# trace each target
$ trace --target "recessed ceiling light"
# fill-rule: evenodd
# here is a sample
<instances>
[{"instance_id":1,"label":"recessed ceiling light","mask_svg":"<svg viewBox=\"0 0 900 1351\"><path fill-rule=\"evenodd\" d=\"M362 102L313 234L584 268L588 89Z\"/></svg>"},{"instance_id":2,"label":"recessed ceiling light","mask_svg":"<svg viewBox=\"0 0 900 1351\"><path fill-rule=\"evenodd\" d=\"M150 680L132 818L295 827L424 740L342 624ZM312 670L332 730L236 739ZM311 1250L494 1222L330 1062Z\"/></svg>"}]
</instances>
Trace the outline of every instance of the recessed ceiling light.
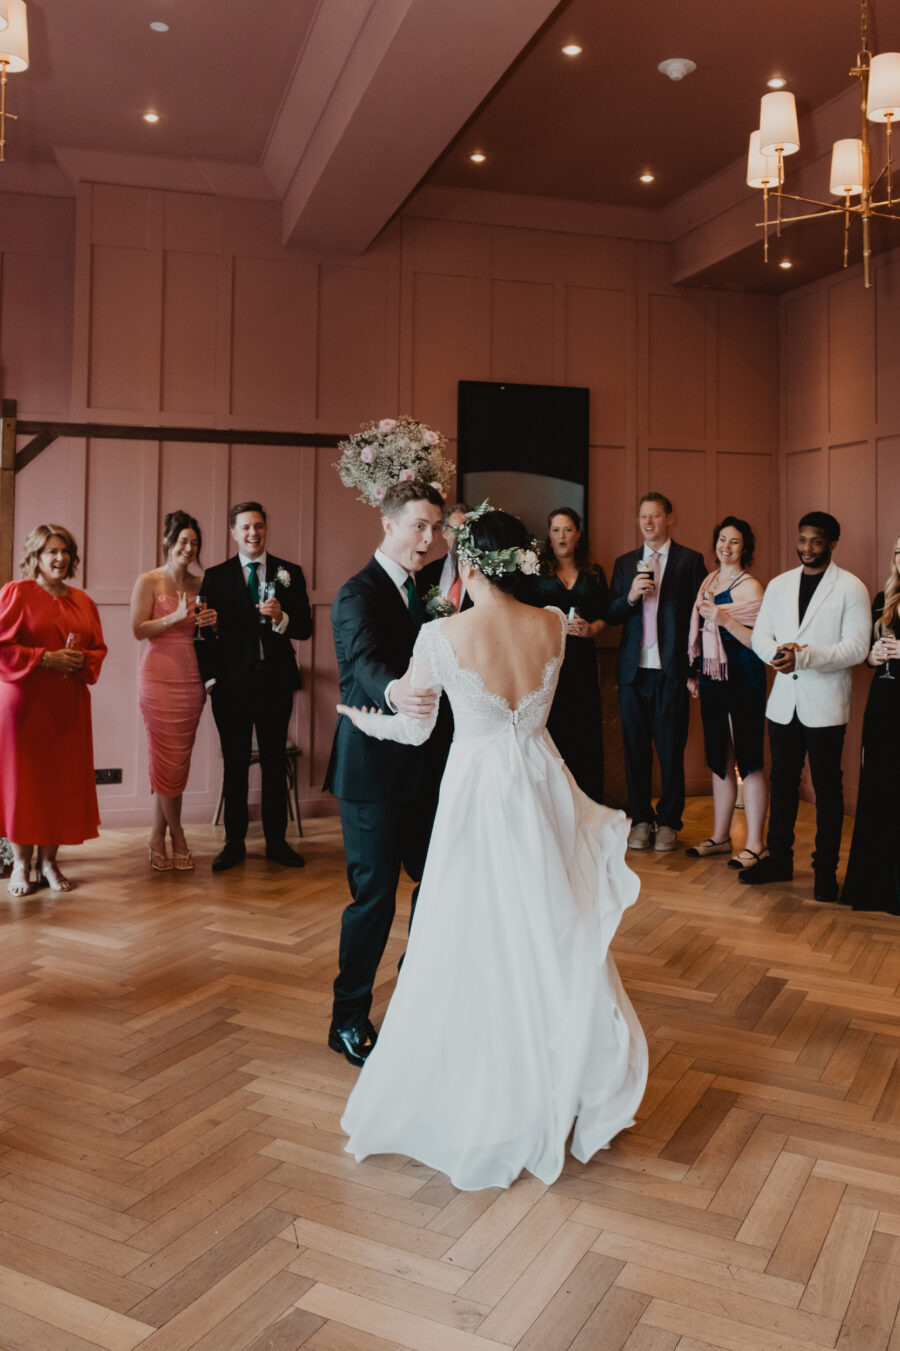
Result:
<instances>
[{"instance_id":1,"label":"recessed ceiling light","mask_svg":"<svg viewBox=\"0 0 900 1351\"><path fill-rule=\"evenodd\" d=\"M583 49L580 45L571 42L562 48L562 53L570 57L573 57L581 54Z\"/></svg>"},{"instance_id":2,"label":"recessed ceiling light","mask_svg":"<svg viewBox=\"0 0 900 1351\"><path fill-rule=\"evenodd\" d=\"M487 156L482 152L476 151L471 153L469 157L472 162L478 164L485 162Z\"/></svg>"},{"instance_id":3,"label":"recessed ceiling light","mask_svg":"<svg viewBox=\"0 0 900 1351\"><path fill-rule=\"evenodd\" d=\"M154 124L159 122L160 116L155 112L146 112L143 116L143 120L149 123Z\"/></svg>"},{"instance_id":4,"label":"recessed ceiling light","mask_svg":"<svg viewBox=\"0 0 900 1351\"><path fill-rule=\"evenodd\" d=\"M151 30L158 32L165 32L169 31L169 25L160 21L155 21L150 23Z\"/></svg>"},{"instance_id":5,"label":"recessed ceiling light","mask_svg":"<svg viewBox=\"0 0 900 1351\"><path fill-rule=\"evenodd\" d=\"M787 82L785 78L781 77L771 77L767 82L767 86L772 89L779 89L784 88Z\"/></svg>"},{"instance_id":6,"label":"recessed ceiling light","mask_svg":"<svg viewBox=\"0 0 900 1351\"><path fill-rule=\"evenodd\" d=\"M780 268L787 270L792 267L792 262L787 259L782 259L779 264Z\"/></svg>"},{"instance_id":7,"label":"recessed ceiling light","mask_svg":"<svg viewBox=\"0 0 900 1351\"><path fill-rule=\"evenodd\" d=\"M655 175L649 172L645 172L639 176L639 181L646 184L651 183L655 181Z\"/></svg>"}]
</instances>

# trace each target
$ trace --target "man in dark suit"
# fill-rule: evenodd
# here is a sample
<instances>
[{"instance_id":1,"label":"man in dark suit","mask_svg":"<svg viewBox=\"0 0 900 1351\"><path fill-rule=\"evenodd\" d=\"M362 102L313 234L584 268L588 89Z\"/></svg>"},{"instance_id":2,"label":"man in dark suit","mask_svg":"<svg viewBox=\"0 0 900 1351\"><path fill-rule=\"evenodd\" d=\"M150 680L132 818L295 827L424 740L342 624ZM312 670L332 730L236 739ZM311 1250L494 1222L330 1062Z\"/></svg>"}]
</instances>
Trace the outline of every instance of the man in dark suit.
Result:
<instances>
[{"instance_id":1,"label":"man in dark suit","mask_svg":"<svg viewBox=\"0 0 900 1351\"><path fill-rule=\"evenodd\" d=\"M375 1044L376 1033L369 1019L374 979L391 928L401 865L415 882L414 905L428 845L446 748L433 738L421 748L368 738L348 718L339 718L324 786L339 798L348 880L352 901L343 914L329 1047L361 1066ZM339 669L341 703L427 717L434 705L433 691L412 689L407 670L424 613L415 581L440 524L443 504L440 495L428 484L412 481L393 485L383 498L383 542L369 563L340 589L332 608L332 624Z\"/></svg>"},{"instance_id":2,"label":"man in dark suit","mask_svg":"<svg viewBox=\"0 0 900 1351\"><path fill-rule=\"evenodd\" d=\"M624 625L618 660L619 699L631 829L627 844L634 849L649 848L655 825L654 849L661 852L675 849L685 800L684 755L689 722L688 641L691 610L707 571L702 555L671 540L672 503L660 493L647 493L640 499L638 522L644 545L619 557L614 564L607 623ZM662 789L655 812L651 800L653 745L659 759Z\"/></svg>"},{"instance_id":3,"label":"man in dark suit","mask_svg":"<svg viewBox=\"0 0 900 1351\"><path fill-rule=\"evenodd\" d=\"M211 639L194 643L202 678L211 693L212 708L220 738L224 767L224 801L225 845L212 864L213 871L224 871L243 861L248 820L248 783L252 733L255 726L262 774L262 819L268 859L286 866L302 867L305 861L285 840L287 817L285 750L294 694L301 683L291 639L308 639L312 632L312 617L302 568L266 553L266 514L258 502L241 502L230 508L229 523L239 554L205 572L200 592L218 615L217 629Z\"/></svg>"},{"instance_id":4,"label":"man in dark suit","mask_svg":"<svg viewBox=\"0 0 900 1351\"><path fill-rule=\"evenodd\" d=\"M471 508L462 501L445 507L442 518L442 536L447 549L447 554L424 565L416 580L418 591L424 599L433 586L437 586L442 596L452 601L457 611L471 607L472 603L463 585L456 565L453 547L456 529L461 525Z\"/></svg>"}]
</instances>

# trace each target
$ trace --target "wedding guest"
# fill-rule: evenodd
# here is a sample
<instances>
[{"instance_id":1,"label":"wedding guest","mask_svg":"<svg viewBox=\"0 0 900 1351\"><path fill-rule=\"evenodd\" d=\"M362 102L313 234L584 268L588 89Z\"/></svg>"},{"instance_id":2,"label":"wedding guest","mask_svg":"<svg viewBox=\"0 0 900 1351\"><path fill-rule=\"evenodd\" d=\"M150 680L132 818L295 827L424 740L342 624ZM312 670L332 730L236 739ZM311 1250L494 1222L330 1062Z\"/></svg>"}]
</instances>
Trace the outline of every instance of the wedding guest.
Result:
<instances>
[{"instance_id":1,"label":"wedding guest","mask_svg":"<svg viewBox=\"0 0 900 1351\"><path fill-rule=\"evenodd\" d=\"M233 505L227 517L238 555L205 571L200 590L218 617L210 640L194 643L202 678L211 695L213 713L219 733L224 765L224 805L225 845L211 864L214 872L226 871L245 860L245 838L249 822L248 793L252 732L256 731L262 779L261 811L266 858L287 867L304 867L304 857L287 844L286 745L295 692L302 686L291 640L308 639L312 632L312 615L302 568L267 553L267 517L262 505L252 500Z\"/></svg>"},{"instance_id":2,"label":"wedding guest","mask_svg":"<svg viewBox=\"0 0 900 1351\"><path fill-rule=\"evenodd\" d=\"M865 660L869 647L869 596L861 580L834 565L832 556L840 537L840 523L827 512L809 512L799 521L797 550L800 566L773 579L768 585L753 632L753 650L777 672L767 703L771 760L770 784L771 802L767 838L768 857L740 873L739 882L752 885L791 880L793 876L793 847L801 774L807 756L816 803L816 836L813 856L815 900L831 903L838 900L837 867L843 819L841 754L850 709L851 667Z\"/></svg>"},{"instance_id":3,"label":"wedding guest","mask_svg":"<svg viewBox=\"0 0 900 1351\"><path fill-rule=\"evenodd\" d=\"M37 882L61 893L72 886L57 864L58 846L76 844L98 835L99 817L94 775L89 685L96 683L106 651L97 607L85 592L69 585L80 559L73 534L60 525L38 525L26 538L21 565L24 581L7 583L0 592L0 832L11 841L14 862L7 890L16 898L32 892L32 864L36 866Z\"/></svg>"},{"instance_id":4,"label":"wedding guest","mask_svg":"<svg viewBox=\"0 0 900 1351\"><path fill-rule=\"evenodd\" d=\"M607 623L624 625L618 660L619 695L629 811L633 824L627 841L630 849L675 850L685 799L684 756L689 724L688 663L688 632L695 597L706 571L702 555L672 540L673 506L662 493L650 492L639 500L638 525L644 544L618 558L614 566ZM654 812L651 799L653 746L659 760L662 790Z\"/></svg>"},{"instance_id":5,"label":"wedding guest","mask_svg":"<svg viewBox=\"0 0 900 1351\"><path fill-rule=\"evenodd\" d=\"M451 601L457 611L470 605L460 577L454 548L455 532L471 509L465 502L456 502L443 510L441 534L447 550L445 555L425 564L416 578L416 585L423 600L433 588L437 587L441 596Z\"/></svg>"},{"instance_id":6,"label":"wedding guest","mask_svg":"<svg viewBox=\"0 0 900 1351\"><path fill-rule=\"evenodd\" d=\"M166 562L162 566L140 575L135 583L131 600L132 629L136 640L149 640L139 672L139 701L148 739L151 789L154 795L154 815L148 849L150 865L158 871L189 870L194 866L181 823L182 795L187 782L194 740L206 696L194 650L195 630L199 640L217 623L216 611L198 603L201 578L190 568L199 561L202 538L198 522L183 510L167 514L162 543ZM166 852L167 832L172 842L171 857Z\"/></svg>"},{"instance_id":7,"label":"wedding guest","mask_svg":"<svg viewBox=\"0 0 900 1351\"><path fill-rule=\"evenodd\" d=\"M692 662L699 665L699 676L688 681L692 696L699 692L707 765L712 774L714 822L712 836L685 852L692 857L732 853L731 824L737 797L736 770L741 775L747 833L746 846L729 860L728 867L754 866L763 855L763 831L768 796L764 769L765 667L752 649L752 632L765 588L747 571L754 557L755 536L748 522L729 515L713 531L713 549L718 565L701 584L691 620L688 652Z\"/></svg>"},{"instance_id":8,"label":"wedding guest","mask_svg":"<svg viewBox=\"0 0 900 1351\"><path fill-rule=\"evenodd\" d=\"M580 515L571 507L560 507L547 516L547 536L540 554L541 573L526 579L521 598L529 604L544 607L555 606L567 616L567 635L565 655L547 725L551 737L582 791L599 803L603 801L603 757L602 712L595 641L604 628L610 593L603 570L590 562Z\"/></svg>"},{"instance_id":9,"label":"wedding guest","mask_svg":"<svg viewBox=\"0 0 900 1351\"><path fill-rule=\"evenodd\" d=\"M867 664L876 668L865 710L862 734L862 760L856 816L847 871L840 900L858 910L879 910L900 916L900 851L895 833L897 822L897 775L900 764L900 631L900 537L895 542L889 575L882 591L877 594L872 605L873 633Z\"/></svg>"}]
</instances>

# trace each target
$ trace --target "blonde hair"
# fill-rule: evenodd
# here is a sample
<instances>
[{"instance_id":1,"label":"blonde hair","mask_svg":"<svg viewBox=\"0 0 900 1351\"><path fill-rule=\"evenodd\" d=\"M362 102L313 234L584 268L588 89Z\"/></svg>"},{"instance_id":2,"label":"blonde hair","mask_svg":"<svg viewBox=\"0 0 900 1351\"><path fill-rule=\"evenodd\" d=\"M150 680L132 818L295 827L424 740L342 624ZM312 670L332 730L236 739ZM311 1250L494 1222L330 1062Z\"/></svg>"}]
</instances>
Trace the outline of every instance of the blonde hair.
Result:
<instances>
[{"instance_id":1,"label":"blonde hair","mask_svg":"<svg viewBox=\"0 0 900 1351\"><path fill-rule=\"evenodd\" d=\"M73 535L64 527L54 524L41 524L32 529L25 541L20 567L24 577L36 580L39 572L39 557L51 537L57 536L63 540L70 554L70 566L66 575L67 579L74 576L79 562L78 547Z\"/></svg>"},{"instance_id":2,"label":"blonde hair","mask_svg":"<svg viewBox=\"0 0 900 1351\"><path fill-rule=\"evenodd\" d=\"M884 586L884 604L882 612L874 627L876 635L880 637L887 631L892 631L900 605L900 571L897 560L896 553L900 545L900 537L895 543L892 554L891 569Z\"/></svg>"}]
</instances>

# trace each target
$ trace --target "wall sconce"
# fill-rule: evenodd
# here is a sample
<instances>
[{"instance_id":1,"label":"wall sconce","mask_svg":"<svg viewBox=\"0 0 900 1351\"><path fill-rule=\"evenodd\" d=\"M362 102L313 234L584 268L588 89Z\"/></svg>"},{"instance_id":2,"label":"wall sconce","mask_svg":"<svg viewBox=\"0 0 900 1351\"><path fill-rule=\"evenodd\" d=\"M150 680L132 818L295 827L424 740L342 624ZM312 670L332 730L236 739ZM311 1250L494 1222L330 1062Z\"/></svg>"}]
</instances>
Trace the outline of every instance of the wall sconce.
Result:
<instances>
[{"instance_id":1,"label":"wall sconce","mask_svg":"<svg viewBox=\"0 0 900 1351\"><path fill-rule=\"evenodd\" d=\"M26 5L24 0L0 0L0 20L5 16L6 24L0 23L0 67L0 162L5 162L6 130L6 119L16 120L15 115L6 111L6 94L7 74L22 72L28 68L29 60Z\"/></svg>"}]
</instances>

